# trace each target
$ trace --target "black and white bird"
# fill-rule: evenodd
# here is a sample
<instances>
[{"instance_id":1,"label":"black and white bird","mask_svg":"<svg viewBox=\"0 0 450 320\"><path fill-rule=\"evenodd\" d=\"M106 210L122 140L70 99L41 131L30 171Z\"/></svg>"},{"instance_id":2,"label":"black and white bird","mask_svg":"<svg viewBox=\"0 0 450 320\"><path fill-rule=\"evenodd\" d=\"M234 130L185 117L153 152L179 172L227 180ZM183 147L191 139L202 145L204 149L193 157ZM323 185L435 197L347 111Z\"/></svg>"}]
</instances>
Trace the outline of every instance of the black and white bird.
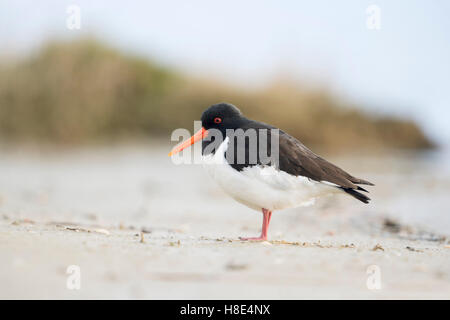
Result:
<instances>
[{"instance_id":1,"label":"black and white bird","mask_svg":"<svg viewBox=\"0 0 450 320\"><path fill-rule=\"evenodd\" d=\"M220 103L211 106L203 112L201 119L202 127L194 136L174 148L169 154L170 156L190 146L196 142L202 140L202 159L205 163L205 167L212 177L226 193L239 202L255 210L262 211L263 219L261 236L252 238L239 238L243 240L267 241L268 229L273 211L313 204L317 198L336 193L343 193L351 196L364 203L368 203L370 199L363 192L369 192L359 185L373 185L371 182L354 177L340 168L314 153L295 138L279 129L267 124L246 118L239 109L229 103ZM277 163L270 163L262 162L259 152L262 137L267 137L265 142L267 150L271 150L273 132L277 132L278 156ZM252 129L257 132L264 131L265 135L257 135L257 144L252 146L250 139L244 139L244 143L237 143L238 136L234 133L239 129L245 133ZM219 133L219 137L211 138L211 132ZM239 154L244 155L240 162L237 158ZM212 148L214 141L217 146Z\"/></svg>"}]
</instances>

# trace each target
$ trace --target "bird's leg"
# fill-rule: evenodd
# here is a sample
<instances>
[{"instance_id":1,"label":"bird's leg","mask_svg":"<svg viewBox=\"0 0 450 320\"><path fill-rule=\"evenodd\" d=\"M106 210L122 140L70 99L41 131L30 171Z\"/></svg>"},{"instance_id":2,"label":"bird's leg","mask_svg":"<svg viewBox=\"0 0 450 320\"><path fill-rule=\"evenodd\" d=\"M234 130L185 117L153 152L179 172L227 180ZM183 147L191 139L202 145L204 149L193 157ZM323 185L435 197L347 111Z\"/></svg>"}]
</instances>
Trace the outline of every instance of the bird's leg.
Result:
<instances>
[{"instance_id":1,"label":"bird's leg","mask_svg":"<svg viewBox=\"0 0 450 320\"><path fill-rule=\"evenodd\" d=\"M247 241L247 240L254 241L263 241L267 240L267 235L270 222L272 214L272 212L264 208L262 209L263 217L262 229L260 237L252 237L248 238L240 237L240 240Z\"/></svg>"}]
</instances>

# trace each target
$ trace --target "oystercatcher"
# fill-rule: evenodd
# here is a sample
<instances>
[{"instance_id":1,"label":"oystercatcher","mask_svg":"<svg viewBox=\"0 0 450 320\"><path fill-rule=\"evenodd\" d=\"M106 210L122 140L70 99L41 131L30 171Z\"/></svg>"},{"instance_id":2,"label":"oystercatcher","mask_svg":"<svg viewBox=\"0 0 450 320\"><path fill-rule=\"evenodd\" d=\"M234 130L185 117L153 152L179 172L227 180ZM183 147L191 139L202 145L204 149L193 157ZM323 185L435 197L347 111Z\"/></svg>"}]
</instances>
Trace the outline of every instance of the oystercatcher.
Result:
<instances>
[{"instance_id":1,"label":"oystercatcher","mask_svg":"<svg viewBox=\"0 0 450 320\"><path fill-rule=\"evenodd\" d=\"M202 128L189 139L174 148L169 154L170 156L190 146L196 142L202 140L202 157L205 167L212 177L226 193L239 202L263 213L262 231L260 237L244 238L239 239L259 241L267 240L268 229L273 211L289 208L310 205L314 203L316 198L335 193L343 193L351 196L364 203L368 203L370 198L360 192L369 192L359 185L374 185L370 182L355 177L314 153L295 138L279 129L267 124L246 118L237 107L227 103L220 103L211 106L204 111L201 118ZM269 161L261 156L261 150L265 146L266 151L270 149L272 153ZM243 139L235 132L240 132Z\"/></svg>"}]
</instances>

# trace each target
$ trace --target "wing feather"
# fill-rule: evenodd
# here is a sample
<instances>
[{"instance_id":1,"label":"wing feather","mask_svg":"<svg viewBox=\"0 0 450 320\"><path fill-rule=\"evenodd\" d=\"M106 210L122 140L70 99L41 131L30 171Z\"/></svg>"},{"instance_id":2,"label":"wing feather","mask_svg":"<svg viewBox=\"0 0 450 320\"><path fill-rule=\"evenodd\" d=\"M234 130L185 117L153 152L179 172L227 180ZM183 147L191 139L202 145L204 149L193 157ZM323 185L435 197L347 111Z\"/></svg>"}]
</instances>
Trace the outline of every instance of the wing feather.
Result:
<instances>
[{"instance_id":1,"label":"wing feather","mask_svg":"<svg viewBox=\"0 0 450 320\"><path fill-rule=\"evenodd\" d=\"M374 185L366 180L359 179L354 177L342 169L324 159L313 152L296 139L284 132L280 131L279 142L279 169L293 175L299 176L300 175L321 182L325 181L344 188L355 189L361 188L356 185L361 184Z\"/></svg>"}]
</instances>

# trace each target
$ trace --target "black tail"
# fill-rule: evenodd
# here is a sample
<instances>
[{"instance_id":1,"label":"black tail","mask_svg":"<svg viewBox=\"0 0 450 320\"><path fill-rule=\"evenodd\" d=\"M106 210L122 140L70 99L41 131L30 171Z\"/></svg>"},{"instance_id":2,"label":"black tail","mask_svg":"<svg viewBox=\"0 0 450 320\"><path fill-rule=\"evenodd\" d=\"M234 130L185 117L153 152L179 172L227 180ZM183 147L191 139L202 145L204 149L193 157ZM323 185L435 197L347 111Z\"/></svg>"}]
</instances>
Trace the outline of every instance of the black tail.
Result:
<instances>
[{"instance_id":1,"label":"black tail","mask_svg":"<svg viewBox=\"0 0 450 320\"><path fill-rule=\"evenodd\" d=\"M355 190L356 189L340 187L343 191L347 193L366 204L369 203L370 199L370 198L363 194ZM362 188L359 187L360 190L367 192L367 191Z\"/></svg>"}]
</instances>

